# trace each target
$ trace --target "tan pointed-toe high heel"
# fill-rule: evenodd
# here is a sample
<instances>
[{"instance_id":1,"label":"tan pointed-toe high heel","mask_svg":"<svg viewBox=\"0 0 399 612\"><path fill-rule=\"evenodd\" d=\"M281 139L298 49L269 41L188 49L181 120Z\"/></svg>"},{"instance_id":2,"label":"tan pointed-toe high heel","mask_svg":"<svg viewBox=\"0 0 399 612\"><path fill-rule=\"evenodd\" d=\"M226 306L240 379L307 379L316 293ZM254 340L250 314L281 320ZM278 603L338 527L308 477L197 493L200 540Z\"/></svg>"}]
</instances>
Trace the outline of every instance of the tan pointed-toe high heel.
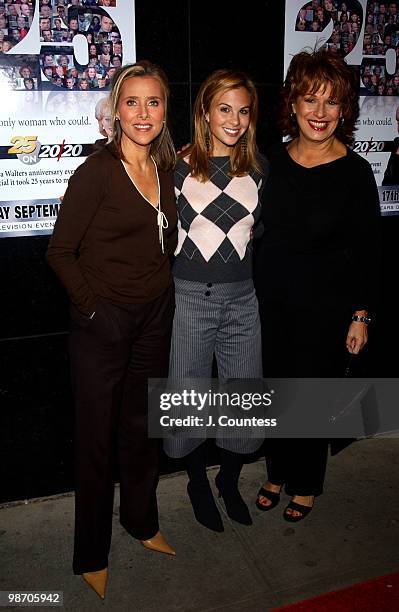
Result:
<instances>
[{"instance_id":1,"label":"tan pointed-toe high heel","mask_svg":"<svg viewBox=\"0 0 399 612\"><path fill-rule=\"evenodd\" d=\"M98 594L101 599L105 600L105 593L107 584L108 572L107 567L105 569L93 572L82 573L82 576L86 583Z\"/></svg>"},{"instance_id":2,"label":"tan pointed-toe high heel","mask_svg":"<svg viewBox=\"0 0 399 612\"><path fill-rule=\"evenodd\" d=\"M153 538L146 540L141 540L141 544L147 549L175 556L176 554L175 550L166 542L161 532L159 531Z\"/></svg>"}]
</instances>

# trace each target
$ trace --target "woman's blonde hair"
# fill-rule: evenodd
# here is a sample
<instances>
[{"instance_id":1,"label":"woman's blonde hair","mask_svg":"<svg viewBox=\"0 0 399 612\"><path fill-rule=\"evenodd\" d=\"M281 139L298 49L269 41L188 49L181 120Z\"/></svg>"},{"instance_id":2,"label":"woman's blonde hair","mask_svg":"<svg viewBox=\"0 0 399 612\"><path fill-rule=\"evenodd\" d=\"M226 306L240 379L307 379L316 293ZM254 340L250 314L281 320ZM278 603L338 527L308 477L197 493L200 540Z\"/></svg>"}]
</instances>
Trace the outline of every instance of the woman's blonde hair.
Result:
<instances>
[{"instance_id":1,"label":"woman's blonde hair","mask_svg":"<svg viewBox=\"0 0 399 612\"><path fill-rule=\"evenodd\" d=\"M232 148L230 159L230 176L242 176L254 169L261 171L258 159L258 151L256 143L256 125L258 114L258 97L255 84L245 73L227 69L221 69L212 73L202 84L197 96L194 107L194 134L193 143L190 148L182 153L182 157L189 156L189 161L192 171L192 176L205 183L209 178L209 158L212 154L211 141L208 124L205 117L209 112L213 101L220 93L244 87L248 91L250 98L250 116L249 127L245 133Z\"/></svg>"},{"instance_id":2,"label":"woman's blonde hair","mask_svg":"<svg viewBox=\"0 0 399 612\"><path fill-rule=\"evenodd\" d=\"M168 127L168 110L169 88L167 77L162 69L158 66L146 60L142 60L132 64L126 65L117 70L114 75L112 80L110 96L110 101L113 129L113 137L112 141L115 145L121 159L125 159L121 147L122 131L119 120L116 119L122 85L127 79L139 77L150 76L158 80L164 93L165 109L165 121L162 129L160 133L151 144L150 153L159 168L166 171L173 169L176 161L176 155L173 143Z\"/></svg>"}]
</instances>

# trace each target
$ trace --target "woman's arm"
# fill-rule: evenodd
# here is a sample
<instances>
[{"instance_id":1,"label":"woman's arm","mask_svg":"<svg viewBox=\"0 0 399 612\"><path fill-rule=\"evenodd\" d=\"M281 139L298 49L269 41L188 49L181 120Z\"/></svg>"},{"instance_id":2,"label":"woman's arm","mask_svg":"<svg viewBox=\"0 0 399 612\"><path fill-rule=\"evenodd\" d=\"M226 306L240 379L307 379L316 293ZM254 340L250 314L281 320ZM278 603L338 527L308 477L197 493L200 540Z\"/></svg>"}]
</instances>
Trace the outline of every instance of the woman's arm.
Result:
<instances>
[{"instance_id":1,"label":"woman's arm","mask_svg":"<svg viewBox=\"0 0 399 612\"><path fill-rule=\"evenodd\" d=\"M372 170L369 164L362 160L360 169L356 174L357 184L353 186L353 202L350 232L350 250L352 277L353 299L353 315L373 318L377 306L378 296L378 282L380 259L380 207L378 191ZM366 322L358 321L352 321L349 328L346 343L347 348L350 353L357 354L368 341L368 328Z\"/></svg>"},{"instance_id":2,"label":"woman's arm","mask_svg":"<svg viewBox=\"0 0 399 612\"><path fill-rule=\"evenodd\" d=\"M79 248L103 197L105 175L106 173L95 158L88 158L75 172L69 181L49 245L47 253L47 260L65 287L71 300L82 313L91 316L95 309L96 298L82 272L78 262Z\"/></svg>"}]
</instances>

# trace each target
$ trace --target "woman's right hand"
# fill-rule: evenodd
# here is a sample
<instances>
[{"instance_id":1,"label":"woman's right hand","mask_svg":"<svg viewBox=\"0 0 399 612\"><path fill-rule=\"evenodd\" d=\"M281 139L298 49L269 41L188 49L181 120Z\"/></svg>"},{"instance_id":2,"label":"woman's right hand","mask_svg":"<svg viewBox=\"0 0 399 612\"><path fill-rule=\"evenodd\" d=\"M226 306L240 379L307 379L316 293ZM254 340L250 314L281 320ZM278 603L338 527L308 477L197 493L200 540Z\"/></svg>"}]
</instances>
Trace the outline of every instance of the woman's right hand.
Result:
<instances>
[{"instance_id":1,"label":"woman's right hand","mask_svg":"<svg viewBox=\"0 0 399 612\"><path fill-rule=\"evenodd\" d=\"M191 146L191 143L187 143L183 145L177 152L178 155L184 151Z\"/></svg>"},{"instance_id":2,"label":"woman's right hand","mask_svg":"<svg viewBox=\"0 0 399 612\"><path fill-rule=\"evenodd\" d=\"M366 344L368 340L368 335L367 324L363 322L357 321L352 321L348 333L346 340L346 346L349 353L354 354L358 354Z\"/></svg>"}]
</instances>

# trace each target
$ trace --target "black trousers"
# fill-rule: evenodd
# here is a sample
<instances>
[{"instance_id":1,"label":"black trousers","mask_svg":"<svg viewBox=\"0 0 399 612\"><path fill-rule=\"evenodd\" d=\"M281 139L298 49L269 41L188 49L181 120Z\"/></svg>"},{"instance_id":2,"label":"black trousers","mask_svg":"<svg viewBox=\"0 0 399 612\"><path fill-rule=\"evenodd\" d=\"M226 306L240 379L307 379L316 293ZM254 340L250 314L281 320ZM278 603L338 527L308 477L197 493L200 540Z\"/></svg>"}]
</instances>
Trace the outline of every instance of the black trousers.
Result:
<instances>
[{"instance_id":1,"label":"black trousers","mask_svg":"<svg viewBox=\"0 0 399 612\"><path fill-rule=\"evenodd\" d=\"M320 439L275 439L266 441L266 462L268 478L271 483L277 485L285 485L285 490L288 495L317 496L322 494L327 463L328 447L328 440Z\"/></svg>"},{"instance_id":2,"label":"black trousers","mask_svg":"<svg viewBox=\"0 0 399 612\"><path fill-rule=\"evenodd\" d=\"M267 300L260 294L259 299L262 330L262 344L264 376L274 378L324 378L344 376L349 355L346 350L345 341L350 322L351 309L344 306L313 305L306 307L281 301ZM288 495L320 495L323 490L327 461L329 440L312 438L302 439L266 439L265 444L265 455L269 481L277 485L284 485Z\"/></svg>"},{"instance_id":3,"label":"black trousers","mask_svg":"<svg viewBox=\"0 0 399 612\"><path fill-rule=\"evenodd\" d=\"M172 287L159 298L145 304L117 304L99 297L95 315L91 321L71 306L71 322L70 347L72 382L76 405L75 444L76 491L75 502L75 539L73 569L76 574L99 570L107 566L111 539L114 488L114 466L118 462L120 481L120 522L133 537L142 540L151 538L159 530L156 491L158 480L158 440L148 438L147 413L147 378L167 376L171 332L174 310L174 294Z\"/></svg>"}]
</instances>

